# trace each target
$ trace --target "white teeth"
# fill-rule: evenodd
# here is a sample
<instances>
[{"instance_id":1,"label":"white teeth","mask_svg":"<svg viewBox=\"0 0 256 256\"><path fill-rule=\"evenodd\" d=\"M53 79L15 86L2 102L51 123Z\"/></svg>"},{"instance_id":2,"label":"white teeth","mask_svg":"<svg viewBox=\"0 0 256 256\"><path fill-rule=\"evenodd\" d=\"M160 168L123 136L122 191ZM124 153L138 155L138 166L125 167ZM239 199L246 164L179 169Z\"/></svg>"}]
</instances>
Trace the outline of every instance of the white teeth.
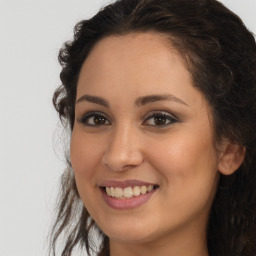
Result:
<instances>
[{"instance_id":1,"label":"white teeth","mask_svg":"<svg viewBox=\"0 0 256 256\"><path fill-rule=\"evenodd\" d=\"M142 186L141 189L141 194L146 194L147 190L147 187L146 186Z\"/></svg>"},{"instance_id":2,"label":"white teeth","mask_svg":"<svg viewBox=\"0 0 256 256\"><path fill-rule=\"evenodd\" d=\"M111 195L111 191L110 187L106 187L106 193L109 195Z\"/></svg>"},{"instance_id":3,"label":"white teeth","mask_svg":"<svg viewBox=\"0 0 256 256\"><path fill-rule=\"evenodd\" d=\"M128 187L123 190L124 191L123 194L125 198L131 198L133 195L133 191L131 187Z\"/></svg>"},{"instance_id":4,"label":"white teeth","mask_svg":"<svg viewBox=\"0 0 256 256\"><path fill-rule=\"evenodd\" d=\"M141 194L143 195L153 190L153 185L148 185L150 186L134 186L133 188L131 187L122 188L118 187L106 187L106 191L107 195L112 196L110 197L121 198L129 198L138 196Z\"/></svg>"},{"instance_id":5,"label":"white teeth","mask_svg":"<svg viewBox=\"0 0 256 256\"><path fill-rule=\"evenodd\" d=\"M112 187L110 189L110 195L114 197L115 195L115 189L116 188Z\"/></svg>"},{"instance_id":6,"label":"white teeth","mask_svg":"<svg viewBox=\"0 0 256 256\"><path fill-rule=\"evenodd\" d=\"M123 189L118 187L116 188L115 189L115 197L119 197L117 198L123 197L124 193Z\"/></svg>"},{"instance_id":7,"label":"white teeth","mask_svg":"<svg viewBox=\"0 0 256 256\"><path fill-rule=\"evenodd\" d=\"M149 185L147 188L148 193L149 192L153 190L153 185Z\"/></svg>"},{"instance_id":8,"label":"white teeth","mask_svg":"<svg viewBox=\"0 0 256 256\"><path fill-rule=\"evenodd\" d=\"M133 189L133 195L136 196L140 195L140 187L139 186L135 186Z\"/></svg>"}]
</instances>

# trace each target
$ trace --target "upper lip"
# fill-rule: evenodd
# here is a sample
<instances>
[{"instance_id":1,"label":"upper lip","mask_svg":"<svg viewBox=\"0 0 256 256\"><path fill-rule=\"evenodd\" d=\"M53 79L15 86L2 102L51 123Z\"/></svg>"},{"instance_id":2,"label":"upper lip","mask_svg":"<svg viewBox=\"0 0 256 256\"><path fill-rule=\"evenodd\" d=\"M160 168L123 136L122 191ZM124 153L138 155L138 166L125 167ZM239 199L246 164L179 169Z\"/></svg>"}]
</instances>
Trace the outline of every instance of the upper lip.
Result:
<instances>
[{"instance_id":1,"label":"upper lip","mask_svg":"<svg viewBox=\"0 0 256 256\"><path fill-rule=\"evenodd\" d=\"M158 184L156 184L147 182L139 180L122 180L124 181L116 180L106 180L102 182L101 182L99 186L102 187L119 187L121 188L137 186L147 186L152 185L154 186Z\"/></svg>"}]
</instances>

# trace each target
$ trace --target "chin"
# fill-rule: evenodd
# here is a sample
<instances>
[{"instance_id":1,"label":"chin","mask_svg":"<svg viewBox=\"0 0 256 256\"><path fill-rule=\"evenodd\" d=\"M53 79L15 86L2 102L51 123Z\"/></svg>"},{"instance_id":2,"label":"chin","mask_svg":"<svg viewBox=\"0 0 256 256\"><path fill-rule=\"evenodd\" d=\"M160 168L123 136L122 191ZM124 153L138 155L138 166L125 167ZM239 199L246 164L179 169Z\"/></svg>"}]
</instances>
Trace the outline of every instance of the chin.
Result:
<instances>
[{"instance_id":1,"label":"chin","mask_svg":"<svg viewBox=\"0 0 256 256\"><path fill-rule=\"evenodd\" d=\"M109 226L103 226L102 231L108 236L110 240L126 243L140 242L142 243L151 241L155 236L153 235L157 232L154 232L154 227L151 225L147 225L144 223L139 223L135 221L130 222L126 220L126 223L119 224L116 222L111 225L111 221ZM157 230L156 227L155 230Z\"/></svg>"},{"instance_id":2,"label":"chin","mask_svg":"<svg viewBox=\"0 0 256 256\"><path fill-rule=\"evenodd\" d=\"M123 232L122 231L120 232L110 233L110 234L106 236L108 236L110 240L115 241L122 243L146 243L151 242L153 238L152 237L154 236L152 236L147 233L147 234L143 232L140 233L132 231L130 233L129 231Z\"/></svg>"}]
</instances>

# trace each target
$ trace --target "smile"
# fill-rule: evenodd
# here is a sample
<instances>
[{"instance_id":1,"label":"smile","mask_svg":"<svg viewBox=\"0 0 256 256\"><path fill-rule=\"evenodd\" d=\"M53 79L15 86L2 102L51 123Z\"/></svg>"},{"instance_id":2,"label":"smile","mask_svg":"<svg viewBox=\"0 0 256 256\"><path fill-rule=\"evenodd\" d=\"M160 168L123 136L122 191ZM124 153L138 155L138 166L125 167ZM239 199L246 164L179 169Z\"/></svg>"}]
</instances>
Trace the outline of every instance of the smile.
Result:
<instances>
[{"instance_id":1,"label":"smile","mask_svg":"<svg viewBox=\"0 0 256 256\"><path fill-rule=\"evenodd\" d=\"M154 188L154 186L152 185L147 186L143 185L145 186L137 186L131 187L131 186L123 188L119 187L105 187L105 190L108 196L115 197L113 198L123 199L135 197L146 194L146 193L151 192Z\"/></svg>"},{"instance_id":2,"label":"smile","mask_svg":"<svg viewBox=\"0 0 256 256\"><path fill-rule=\"evenodd\" d=\"M159 186L144 182L140 181L132 180L126 181L106 181L101 184L100 187L104 200L107 204L110 207L117 210L126 210L136 208L146 203L150 199L154 192L158 190Z\"/></svg>"}]
</instances>

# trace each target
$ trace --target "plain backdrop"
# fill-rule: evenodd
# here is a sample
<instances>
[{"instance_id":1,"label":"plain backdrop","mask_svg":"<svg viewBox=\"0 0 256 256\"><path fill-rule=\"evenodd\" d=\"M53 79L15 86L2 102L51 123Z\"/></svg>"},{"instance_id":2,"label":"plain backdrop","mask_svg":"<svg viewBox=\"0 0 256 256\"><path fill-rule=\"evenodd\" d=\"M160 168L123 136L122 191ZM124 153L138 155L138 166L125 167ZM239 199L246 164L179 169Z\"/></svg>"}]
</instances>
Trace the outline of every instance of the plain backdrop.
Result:
<instances>
[{"instance_id":1,"label":"plain backdrop","mask_svg":"<svg viewBox=\"0 0 256 256\"><path fill-rule=\"evenodd\" d=\"M57 115L54 110L51 101L52 95L55 89L60 83L59 77L60 67L57 61L58 50L64 41L71 39L73 27L79 20L89 18L102 6L109 2L104 0L0 0L0 256L42 256L46 255L47 244L46 240L51 222L58 185L59 178L65 166L62 147L63 143L60 138L61 130ZM256 0L223 0L222 2L241 17L248 28L256 33Z\"/></svg>"}]
</instances>

